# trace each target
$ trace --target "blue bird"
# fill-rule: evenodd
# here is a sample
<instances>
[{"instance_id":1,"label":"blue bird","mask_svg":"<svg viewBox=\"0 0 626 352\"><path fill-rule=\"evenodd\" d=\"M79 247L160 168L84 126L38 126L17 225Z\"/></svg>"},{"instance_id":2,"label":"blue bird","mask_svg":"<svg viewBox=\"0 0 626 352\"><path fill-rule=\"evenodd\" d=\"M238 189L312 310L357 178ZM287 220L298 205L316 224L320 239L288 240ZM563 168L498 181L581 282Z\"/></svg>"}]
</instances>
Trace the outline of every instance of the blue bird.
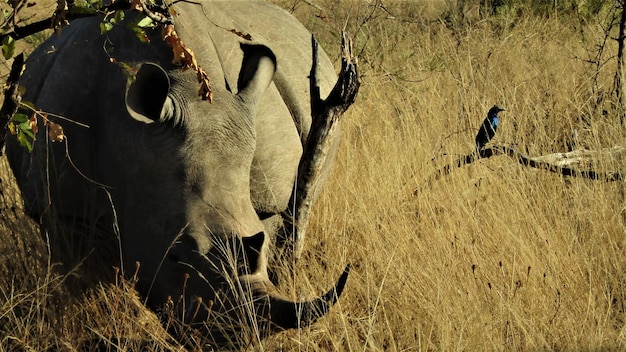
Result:
<instances>
[{"instance_id":1,"label":"blue bird","mask_svg":"<svg viewBox=\"0 0 626 352\"><path fill-rule=\"evenodd\" d=\"M496 105L495 105L488 111L487 118L483 122L475 138L476 147L477 151L482 150L487 143L493 138L496 132L498 126L499 120L498 113L505 110Z\"/></svg>"}]
</instances>

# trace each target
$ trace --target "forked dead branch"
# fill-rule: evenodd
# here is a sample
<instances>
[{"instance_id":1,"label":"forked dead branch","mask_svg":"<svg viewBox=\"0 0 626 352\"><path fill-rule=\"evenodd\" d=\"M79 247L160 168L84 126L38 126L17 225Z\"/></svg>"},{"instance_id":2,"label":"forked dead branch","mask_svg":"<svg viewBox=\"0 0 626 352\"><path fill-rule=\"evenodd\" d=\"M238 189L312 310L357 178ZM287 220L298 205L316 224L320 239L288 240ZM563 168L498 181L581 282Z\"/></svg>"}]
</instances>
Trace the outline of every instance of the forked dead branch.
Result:
<instances>
[{"instance_id":1,"label":"forked dead branch","mask_svg":"<svg viewBox=\"0 0 626 352\"><path fill-rule=\"evenodd\" d=\"M624 180L624 175L619 172L601 172L589 169L583 170L570 166L576 164L589 163L593 161L593 157L599 155L612 156L625 153L626 148L619 147L609 148L599 151L577 150L565 153L556 153L535 157L531 157L522 153L510 146L499 144L484 148L461 157L454 162L446 165L433 173L421 187L413 191L415 196L425 187L430 187L432 183L449 174L454 170L470 164L476 161L502 155L509 157L522 165L538 169L571 177L579 177L598 181L609 182L620 181Z\"/></svg>"},{"instance_id":2,"label":"forked dead branch","mask_svg":"<svg viewBox=\"0 0 626 352\"><path fill-rule=\"evenodd\" d=\"M326 99L321 99L318 71L318 44L313 36L311 40L312 46L312 65L309 78L310 90L312 124L298 168L298 175L290 201L290 205L282 215L286 226L288 247L292 247L294 258L298 259L301 255L309 219L319 186L324 180L327 171L328 160L333 157L333 149L336 145L336 135L339 131L339 123L343 114L355 101L360 85L358 73L358 62L352 50L352 42L345 32L342 35L342 64L338 79L332 91Z\"/></svg>"}]
</instances>

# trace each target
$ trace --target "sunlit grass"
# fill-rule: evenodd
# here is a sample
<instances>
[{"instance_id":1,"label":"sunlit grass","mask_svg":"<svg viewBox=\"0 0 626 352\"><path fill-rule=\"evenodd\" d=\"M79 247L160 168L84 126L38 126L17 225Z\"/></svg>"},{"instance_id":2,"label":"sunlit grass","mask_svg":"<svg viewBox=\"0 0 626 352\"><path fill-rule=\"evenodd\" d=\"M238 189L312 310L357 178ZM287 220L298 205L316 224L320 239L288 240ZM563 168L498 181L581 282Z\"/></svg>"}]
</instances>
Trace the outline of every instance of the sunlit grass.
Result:
<instances>
[{"instance_id":1,"label":"sunlit grass","mask_svg":"<svg viewBox=\"0 0 626 352\"><path fill-rule=\"evenodd\" d=\"M624 131L611 107L614 68L611 60L601 68L597 84L593 81L595 67L584 60L591 58L602 35L600 25L567 18L506 14L453 26L442 18L446 2L404 3L382 9L365 2L342 2L315 0L323 12L299 1L295 14L315 33L332 58L337 61L340 28L347 22L360 56L363 84L356 104L344 118L342 142L333 174L315 208L303 257L293 272L281 271L281 289L293 298L306 298L322 293L334 282L347 262L353 267L344 296L326 318L302 331L287 331L248 348L262 350L622 350L626 342L626 280L624 187L621 182L607 183L576 178L568 179L549 172L527 168L504 156L481 160L458 169L429 185L424 184L435 170L472 151L475 134L488 109L496 102L505 108L495 142L509 144L532 156L566 151L573 141L576 148L597 149L624 144ZM149 340L153 350L169 350L171 343L155 316L144 308L125 284L99 286L78 299L62 290L63 277L54 276L47 259L46 247L28 223L4 220L8 232L31 230L30 247L3 239L3 255L21 250L38 256L14 255L0 283L0 331L6 335L0 341L0 351L20 350L19 345L39 350L55 346L72 351L98 338L112 349L135 350ZM598 171L624 171L624 161L618 154L592 161ZM2 213L11 212L10 206L19 202L7 198ZM604 60L616 51L611 42ZM280 1L288 9L296 1ZM1 177L6 188L9 178Z\"/></svg>"}]
</instances>

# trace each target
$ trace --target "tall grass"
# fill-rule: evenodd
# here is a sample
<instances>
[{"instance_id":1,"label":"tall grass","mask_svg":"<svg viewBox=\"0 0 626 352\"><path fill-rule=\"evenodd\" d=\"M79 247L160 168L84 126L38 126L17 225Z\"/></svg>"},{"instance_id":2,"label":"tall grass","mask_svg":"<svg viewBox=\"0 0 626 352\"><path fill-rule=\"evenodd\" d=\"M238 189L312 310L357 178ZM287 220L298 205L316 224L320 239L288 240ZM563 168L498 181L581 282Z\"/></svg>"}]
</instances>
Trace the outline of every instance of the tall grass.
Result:
<instances>
[{"instance_id":1,"label":"tall grass","mask_svg":"<svg viewBox=\"0 0 626 352\"><path fill-rule=\"evenodd\" d=\"M586 60L594 57L603 36L600 14L594 21L565 15L500 10L495 16L481 18L469 7L463 21L453 22L454 6L444 1L383 3L377 2L316 0L323 12L302 1L279 1L312 30L333 59L338 60L338 33L346 22L360 56L363 84L357 102L344 118L342 142L334 171L314 210L304 255L292 272L279 272L282 290L293 298L306 298L326 290L349 261L353 269L344 295L326 318L306 329L283 332L248 348L256 350L391 350L624 350L626 342L626 240L623 184L562 177L542 170L529 169L504 156L485 159L463 167L427 186L425 182L437 169L474 149L474 136L489 107L496 103L506 108L495 140L534 156L563 151L569 147L594 149L623 144L625 132L611 106L615 45L609 41L600 71ZM29 223L4 220L3 275L0 279L0 351L43 350L51 346L72 351L95 341L109 350L174 349L154 315L143 308L125 282L100 286L77 298L66 293L47 258L46 248ZM599 171L624 171L624 162L620 154L593 160L591 166ZM20 213L19 199L5 199L1 214L11 213L11 204Z\"/></svg>"},{"instance_id":2,"label":"tall grass","mask_svg":"<svg viewBox=\"0 0 626 352\"><path fill-rule=\"evenodd\" d=\"M362 25L354 27L365 81L358 101L345 120L343 142L334 175L315 212L318 245L310 235L310 260L302 270L310 274L315 264L323 274L325 262L353 261L355 270L337 316L329 318L327 345L348 350L535 350L624 349L624 244L623 185L566 178L524 167L505 157L487 159L458 169L425 189L421 188L433 171L473 149L473 138L489 107L496 102L506 108L496 142L510 144L532 156L566 150L573 141L577 147L594 149L623 144L624 130L607 105L598 105L594 92L604 92L602 98L610 99L615 62L604 64L594 88L595 67L584 60L595 55L595 43L601 42L602 32L598 22L581 27L574 17L497 16L473 20L454 26L439 17L427 17L433 2L387 4L384 10L354 1L342 16ZM623 171L621 155L593 161L594 169ZM312 29L321 26L322 19L308 15L299 15ZM330 18L325 21L341 23L343 18ZM611 42L605 51L616 52Z\"/></svg>"}]
</instances>

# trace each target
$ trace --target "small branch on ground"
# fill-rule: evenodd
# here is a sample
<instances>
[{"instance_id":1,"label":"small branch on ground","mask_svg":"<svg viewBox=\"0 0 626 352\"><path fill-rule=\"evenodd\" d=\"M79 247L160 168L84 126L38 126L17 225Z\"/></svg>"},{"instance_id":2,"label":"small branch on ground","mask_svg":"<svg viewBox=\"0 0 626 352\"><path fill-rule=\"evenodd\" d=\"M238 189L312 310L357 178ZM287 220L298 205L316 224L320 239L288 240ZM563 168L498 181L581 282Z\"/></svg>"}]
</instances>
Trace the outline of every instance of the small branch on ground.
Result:
<instances>
[{"instance_id":1,"label":"small branch on ground","mask_svg":"<svg viewBox=\"0 0 626 352\"><path fill-rule=\"evenodd\" d=\"M476 152L463 156L454 162L439 169L430 177L424 185L413 192L416 196L423 188L428 187L434 182L451 173L453 169L459 168L465 165L470 164L480 159L484 159L500 155L506 155L523 165L563 175L563 176L578 177L607 182L621 181L626 178L622 173L616 172L603 173L592 170L579 170L571 166L571 165L589 161L594 153L599 153L586 150L577 150L566 153L558 153L535 157L530 157L518 151L511 147L503 145L495 145ZM613 154L621 152L626 152L626 148L618 147L614 147L604 153L609 154Z\"/></svg>"}]
</instances>

